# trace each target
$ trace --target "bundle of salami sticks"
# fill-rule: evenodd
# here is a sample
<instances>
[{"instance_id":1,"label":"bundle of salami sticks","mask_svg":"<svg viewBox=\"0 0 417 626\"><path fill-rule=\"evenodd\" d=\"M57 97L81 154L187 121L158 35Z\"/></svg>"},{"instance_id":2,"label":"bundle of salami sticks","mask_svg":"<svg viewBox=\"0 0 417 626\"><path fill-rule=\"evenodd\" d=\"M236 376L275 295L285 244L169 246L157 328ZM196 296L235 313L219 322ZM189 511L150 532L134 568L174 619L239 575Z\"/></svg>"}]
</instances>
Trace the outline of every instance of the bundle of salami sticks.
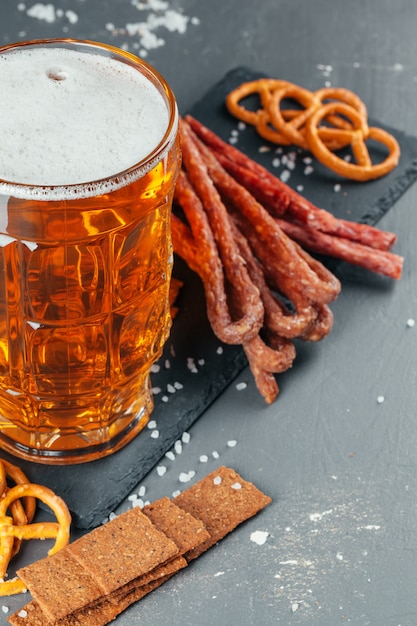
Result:
<instances>
[{"instance_id":1,"label":"bundle of salami sticks","mask_svg":"<svg viewBox=\"0 0 417 626\"><path fill-rule=\"evenodd\" d=\"M403 258L389 251L396 239L396 235L371 226L339 219L314 205L243 153L223 140L190 115L180 121L183 158L183 166L176 185L175 202L178 209L172 217L173 248L200 277L204 285L208 317L215 335L224 343L242 345L258 388L267 403L273 403L279 391L275 375L291 367L295 357L294 338L319 342L332 329L333 317L329 305L340 293L340 282L311 252L335 257L396 279L401 277Z\"/></svg>"}]
</instances>

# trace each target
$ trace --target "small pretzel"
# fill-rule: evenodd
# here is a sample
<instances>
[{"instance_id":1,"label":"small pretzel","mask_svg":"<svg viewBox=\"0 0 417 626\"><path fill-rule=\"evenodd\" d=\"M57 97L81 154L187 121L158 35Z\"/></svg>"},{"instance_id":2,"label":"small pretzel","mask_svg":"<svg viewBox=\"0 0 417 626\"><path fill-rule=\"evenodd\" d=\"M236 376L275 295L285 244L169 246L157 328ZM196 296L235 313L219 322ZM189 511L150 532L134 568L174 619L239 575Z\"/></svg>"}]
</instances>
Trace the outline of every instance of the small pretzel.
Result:
<instances>
[{"instance_id":1,"label":"small pretzel","mask_svg":"<svg viewBox=\"0 0 417 626\"><path fill-rule=\"evenodd\" d=\"M340 102L330 102L317 109L308 119L305 130L309 148L316 158L333 171L345 177L362 182L381 177L389 172L398 164L400 153L400 148L394 137L382 129L368 126L367 122L359 112L351 106ZM349 134L351 148L356 162L350 163L329 150L322 138L320 127L321 122L331 114L338 114L344 116L352 123L352 130L346 130L337 128L333 130L335 137L340 138L341 132L345 138ZM388 148L389 154L381 163L373 164L370 157L366 143L367 139L374 139ZM328 128L327 137L332 130Z\"/></svg>"},{"instance_id":2,"label":"small pretzel","mask_svg":"<svg viewBox=\"0 0 417 626\"><path fill-rule=\"evenodd\" d=\"M15 552L15 540L30 539L50 539L55 538L55 543L48 553L50 555L55 553L64 547L69 541L69 536L71 520L71 516L65 502L51 490L46 487L30 483L19 484L7 490L0 501L0 578L4 579L8 565ZM25 515L26 522L16 524L14 517L7 516L8 508L12 512L21 497L30 502L32 498L41 500L52 510L58 522L26 523L30 519ZM26 588L22 581L18 579L0 582L0 596L7 596L23 592Z\"/></svg>"},{"instance_id":3,"label":"small pretzel","mask_svg":"<svg viewBox=\"0 0 417 626\"><path fill-rule=\"evenodd\" d=\"M286 81L275 79L260 79L258 80L243 83L227 95L226 100L226 105L230 113L241 120L252 125L256 125L258 121L258 111L251 111L240 104L243 99L254 94L258 94L260 98L262 107L266 108L269 98L271 89L282 87L288 84Z\"/></svg>"},{"instance_id":4,"label":"small pretzel","mask_svg":"<svg viewBox=\"0 0 417 626\"><path fill-rule=\"evenodd\" d=\"M274 90L269 100L267 109L272 125L292 143L307 150L308 148L304 135L301 129L313 111L319 107L320 101L313 92L296 85L287 85L279 89ZM301 104L303 108L299 111L298 115L293 116L290 120L285 120L281 107L281 102L287 98L295 100Z\"/></svg>"}]
</instances>

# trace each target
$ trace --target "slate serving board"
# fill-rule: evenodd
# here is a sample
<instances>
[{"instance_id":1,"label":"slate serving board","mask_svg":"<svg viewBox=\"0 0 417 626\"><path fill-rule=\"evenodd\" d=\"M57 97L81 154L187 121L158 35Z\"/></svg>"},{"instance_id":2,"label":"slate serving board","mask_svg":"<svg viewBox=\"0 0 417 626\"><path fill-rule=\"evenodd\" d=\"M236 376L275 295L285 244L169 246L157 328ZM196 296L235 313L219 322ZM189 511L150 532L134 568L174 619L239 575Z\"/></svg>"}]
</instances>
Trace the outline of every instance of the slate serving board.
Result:
<instances>
[{"instance_id":1,"label":"slate serving board","mask_svg":"<svg viewBox=\"0 0 417 626\"><path fill-rule=\"evenodd\" d=\"M174 274L184 282L178 301L179 311L159 365L160 369L152 375L153 388L161 390L155 396L155 408L151 418L157 425L147 428L122 450L107 458L86 464L58 467L18 461L30 480L48 486L65 499L72 513L74 525L82 530L98 526L136 486L158 461L234 379L247 363L240 347L221 345L212 332L206 316L203 288L198 277L192 273L180 259L175 259ZM289 185L296 188L302 185L304 196L339 217L375 224L417 178L417 139L389 127L401 145L401 158L398 167L386 177L364 184L341 180L313 162L313 172L306 174L305 154L297 153L294 169L289 170ZM239 131L237 121L228 114L224 104L225 95L242 82L259 78L262 74L246 68L237 68L229 73L205 95L189 112L226 140L233 136L237 141L237 146L279 176L287 168L282 155L294 152L294 148L285 148L282 152L258 137L251 127ZM13 463L17 461L5 453L1 454ZM338 263L330 262L331 268L337 271Z\"/></svg>"}]
</instances>

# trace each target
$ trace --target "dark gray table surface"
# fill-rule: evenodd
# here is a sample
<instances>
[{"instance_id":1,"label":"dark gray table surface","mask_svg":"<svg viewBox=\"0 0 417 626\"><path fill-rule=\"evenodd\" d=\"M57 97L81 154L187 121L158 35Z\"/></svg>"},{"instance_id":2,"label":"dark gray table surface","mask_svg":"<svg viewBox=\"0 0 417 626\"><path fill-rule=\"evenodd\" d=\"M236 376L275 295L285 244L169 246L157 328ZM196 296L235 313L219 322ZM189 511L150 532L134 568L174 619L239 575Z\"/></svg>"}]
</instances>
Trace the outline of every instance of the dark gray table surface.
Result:
<instances>
[{"instance_id":1,"label":"dark gray table surface","mask_svg":"<svg viewBox=\"0 0 417 626\"><path fill-rule=\"evenodd\" d=\"M415 626L417 622L417 540L417 328L406 324L417 317L416 245L417 231L417 186L410 188L378 225L399 235L395 250L406 257L402 281L391 282L345 266L340 274L344 288L333 308L336 320L332 334L321 344L303 348L292 370L280 378L281 395L272 406L264 406L248 370L244 371L189 430L190 440L183 443L181 454L159 461L166 473L155 467L136 489L149 501L183 488L179 474L196 471L194 481L222 463L233 467L272 496L273 504L175 577L115 620L119 626L170 624L177 626L248 625L359 626ZM141 55L163 73L174 89L183 113L230 69L242 65L313 88L328 84L353 88L367 104L370 117L413 135L417 134L417 7L414 0L265 0L261 2L213 0L205 2L194 0L59 0L49 3L3 0L0 4L0 45L22 39L62 36L105 41ZM7 624L7 614L23 605L27 597L0 598L0 624ZM25 547L33 560L45 554L45 544L32 542ZM263 546L250 540L255 529L269 533ZM132 506L128 498L115 513Z\"/></svg>"}]
</instances>

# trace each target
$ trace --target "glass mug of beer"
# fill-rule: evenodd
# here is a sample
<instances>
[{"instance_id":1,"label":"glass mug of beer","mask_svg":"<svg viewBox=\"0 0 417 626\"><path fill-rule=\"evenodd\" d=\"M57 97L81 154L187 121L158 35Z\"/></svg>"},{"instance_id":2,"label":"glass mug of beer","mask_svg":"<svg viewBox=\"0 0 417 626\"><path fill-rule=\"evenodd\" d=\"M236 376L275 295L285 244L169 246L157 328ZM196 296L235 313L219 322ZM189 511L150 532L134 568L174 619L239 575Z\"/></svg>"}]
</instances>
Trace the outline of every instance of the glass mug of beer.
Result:
<instances>
[{"instance_id":1,"label":"glass mug of beer","mask_svg":"<svg viewBox=\"0 0 417 626\"><path fill-rule=\"evenodd\" d=\"M42 463L69 464L93 460L114 452L131 440L146 424L153 407L149 376L151 366L159 357L170 330L169 287L172 264L170 212L180 157L177 131L178 113L173 93L163 78L150 66L133 55L107 45L84 41L57 39L18 43L0 49L0 388L0 447L15 455Z\"/></svg>"}]
</instances>

